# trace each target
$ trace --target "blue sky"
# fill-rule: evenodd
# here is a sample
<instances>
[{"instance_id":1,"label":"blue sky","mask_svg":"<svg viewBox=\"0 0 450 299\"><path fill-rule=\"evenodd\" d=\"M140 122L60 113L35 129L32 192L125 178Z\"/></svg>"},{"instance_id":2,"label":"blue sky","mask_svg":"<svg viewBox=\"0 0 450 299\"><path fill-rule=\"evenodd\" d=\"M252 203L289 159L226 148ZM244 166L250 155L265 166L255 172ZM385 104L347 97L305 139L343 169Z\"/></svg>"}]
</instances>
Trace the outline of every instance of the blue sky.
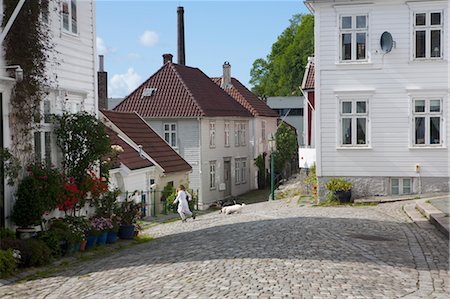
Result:
<instances>
[{"instance_id":1,"label":"blue sky","mask_svg":"<svg viewBox=\"0 0 450 299\"><path fill-rule=\"evenodd\" d=\"M184 6L186 53L186 65L197 67L209 76L221 76L223 62L230 61L232 75L250 88L250 69L255 59L266 57L279 34L288 26L290 18L296 13L309 13L301 0L271 1L159 1L130 1L108 0L96 1L97 43L98 52L105 55L105 69L108 73L109 97L122 97L127 95L162 66L162 54L167 53L174 55L174 62L177 63L177 6Z\"/></svg>"}]
</instances>

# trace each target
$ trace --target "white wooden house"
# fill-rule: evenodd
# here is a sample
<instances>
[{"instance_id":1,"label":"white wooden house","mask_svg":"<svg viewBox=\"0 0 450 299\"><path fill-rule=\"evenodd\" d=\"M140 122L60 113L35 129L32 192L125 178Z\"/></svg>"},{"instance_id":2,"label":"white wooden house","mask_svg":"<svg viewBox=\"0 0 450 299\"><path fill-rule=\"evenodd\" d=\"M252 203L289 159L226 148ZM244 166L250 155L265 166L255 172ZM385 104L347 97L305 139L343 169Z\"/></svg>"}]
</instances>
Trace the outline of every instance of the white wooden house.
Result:
<instances>
[{"instance_id":1,"label":"white wooden house","mask_svg":"<svg viewBox=\"0 0 450 299\"><path fill-rule=\"evenodd\" d=\"M251 190L249 166L253 161L253 155L249 145L249 123L252 116L247 110L213 82L210 78L198 69L179 64L172 63L172 55L165 53L163 66L140 86L123 100L114 110L119 112L134 111L144 118L151 127L157 133L192 166L192 172L189 176L189 188L198 191L199 209L207 209L212 202L231 196L236 196Z\"/></svg>"},{"instance_id":2,"label":"white wooden house","mask_svg":"<svg viewBox=\"0 0 450 299\"><path fill-rule=\"evenodd\" d=\"M323 183L332 177L344 177L354 182L353 194L356 197L371 195L389 195L449 191L449 145L450 139L449 104L449 8L448 1L434 0L421 1L387 0L361 1L335 0L311 0L305 2L315 16L315 80L317 171L320 184L320 196L324 195Z\"/></svg>"},{"instance_id":3,"label":"white wooden house","mask_svg":"<svg viewBox=\"0 0 450 299\"><path fill-rule=\"evenodd\" d=\"M52 83L47 97L41 103L42 114L61 113L62 111L77 112L82 110L96 113L97 109L96 92L95 56L96 33L95 20L95 3L91 0L78 1L74 0L64 0L60 1L49 1L48 15L43 16L43 22L48 22L52 42L54 49L49 53L50 58L46 71ZM58 165L60 161L57 152L52 127L47 118L43 118L40 127L29 137L33 139L33 148L36 160L45 161L52 164ZM3 56L0 55L0 91L2 119L2 145L7 148L11 148L10 111L10 96L15 80L9 77L5 70L6 65ZM4 205L1 213L7 218L13 203L13 191L5 185L4 196ZM3 12L3 1L0 1L1 5L1 12Z\"/></svg>"}]
</instances>

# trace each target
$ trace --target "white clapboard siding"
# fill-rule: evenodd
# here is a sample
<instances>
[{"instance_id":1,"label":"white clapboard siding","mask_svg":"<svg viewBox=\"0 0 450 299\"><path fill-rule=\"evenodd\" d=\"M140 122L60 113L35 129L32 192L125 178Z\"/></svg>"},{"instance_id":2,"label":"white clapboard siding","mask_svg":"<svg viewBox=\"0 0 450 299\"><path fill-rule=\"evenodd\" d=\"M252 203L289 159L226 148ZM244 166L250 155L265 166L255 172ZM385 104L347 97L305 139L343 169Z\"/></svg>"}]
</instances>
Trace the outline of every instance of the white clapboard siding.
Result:
<instances>
[{"instance_id":1,"label":"white clapboard siding","mask_svg":"<svg viewBox=\"0 0 450 299\"><path fill-rule=\"evenodd\" d=\"M411 6L404 1L394 0L376 0L367 5L341 1L347 5L340 5L331 0L314 4L316 28L316 99L319 104L319 120L317 136L320 142L318 148L320 176L383 176L416 177L415 164L421 165L421 175L425 177L449 177L449 169L450 117L448 60L449 56L448 17L449 11L446 1L422 1L427 5L420 9L427 11L434 10L443 10L445 39L442 43L444 48L444 59L437 61L411 61L411 38L413 33L411 23ZM444 122L445 146L441 148L412 148L412 107L411 97L417 94L426 95L427 91L441 94L444 98ZM339 147L339 97L344 98L350 95L357 97L355 92L365 91L369 99L369 112L370 148L360 149L343 149ZM339 62L339 15L347 13L369 13L369 63L345 65ZM379 43L380 36L385 31L390 31L397 46L388 54L382 54ZM417 1L411 5L419 5Z\"/></svg>"}]
</instances>

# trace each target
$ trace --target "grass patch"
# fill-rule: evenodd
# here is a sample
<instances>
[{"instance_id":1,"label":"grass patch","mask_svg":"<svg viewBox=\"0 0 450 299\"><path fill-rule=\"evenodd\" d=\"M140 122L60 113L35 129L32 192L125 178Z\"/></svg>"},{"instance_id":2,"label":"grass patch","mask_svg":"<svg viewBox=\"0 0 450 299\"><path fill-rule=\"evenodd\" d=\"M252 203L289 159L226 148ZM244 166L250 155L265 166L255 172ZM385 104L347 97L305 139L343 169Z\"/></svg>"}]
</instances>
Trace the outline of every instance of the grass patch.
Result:
<instances>
[{"instance_id":1,"label":"grass patch","mask_svg":"<svg viewBox=\"0 0 450 299\"><path fill-rule=\"evenodd\" d=\"M162 222L164 224L175 222L179 220L178 216L177 218L173 218L167 219Z\"/></svg>"}]
</instances>

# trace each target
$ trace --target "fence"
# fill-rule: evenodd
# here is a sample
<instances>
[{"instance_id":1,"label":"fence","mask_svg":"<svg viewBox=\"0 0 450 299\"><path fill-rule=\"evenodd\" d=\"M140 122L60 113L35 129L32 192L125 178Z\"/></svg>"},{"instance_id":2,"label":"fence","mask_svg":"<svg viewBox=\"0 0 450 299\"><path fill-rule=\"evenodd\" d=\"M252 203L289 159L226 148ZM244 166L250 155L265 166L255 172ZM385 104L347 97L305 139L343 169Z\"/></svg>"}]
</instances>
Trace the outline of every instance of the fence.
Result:
<instances>
[{"instance_id":1,"label":"fence","mask_svg":"<svg viewBox=\"0 0 450 299\"><path fill-rule=\"evenodd\" d=\"M125 198L132 199L136 202L141 202L142 206L142 217L158 217L158 215L166 215L170 213L176 213L176 206L174 207L170 204L169 204L162 190L151 189L153 190L145 190L129 192L129 191L123 193L119 196L120 200L124 200ZM192 190L187 190L193 197L191 201L188 201L191 211L198 211L198 189L196 193Z\"/></svg>"}]
</instances>

